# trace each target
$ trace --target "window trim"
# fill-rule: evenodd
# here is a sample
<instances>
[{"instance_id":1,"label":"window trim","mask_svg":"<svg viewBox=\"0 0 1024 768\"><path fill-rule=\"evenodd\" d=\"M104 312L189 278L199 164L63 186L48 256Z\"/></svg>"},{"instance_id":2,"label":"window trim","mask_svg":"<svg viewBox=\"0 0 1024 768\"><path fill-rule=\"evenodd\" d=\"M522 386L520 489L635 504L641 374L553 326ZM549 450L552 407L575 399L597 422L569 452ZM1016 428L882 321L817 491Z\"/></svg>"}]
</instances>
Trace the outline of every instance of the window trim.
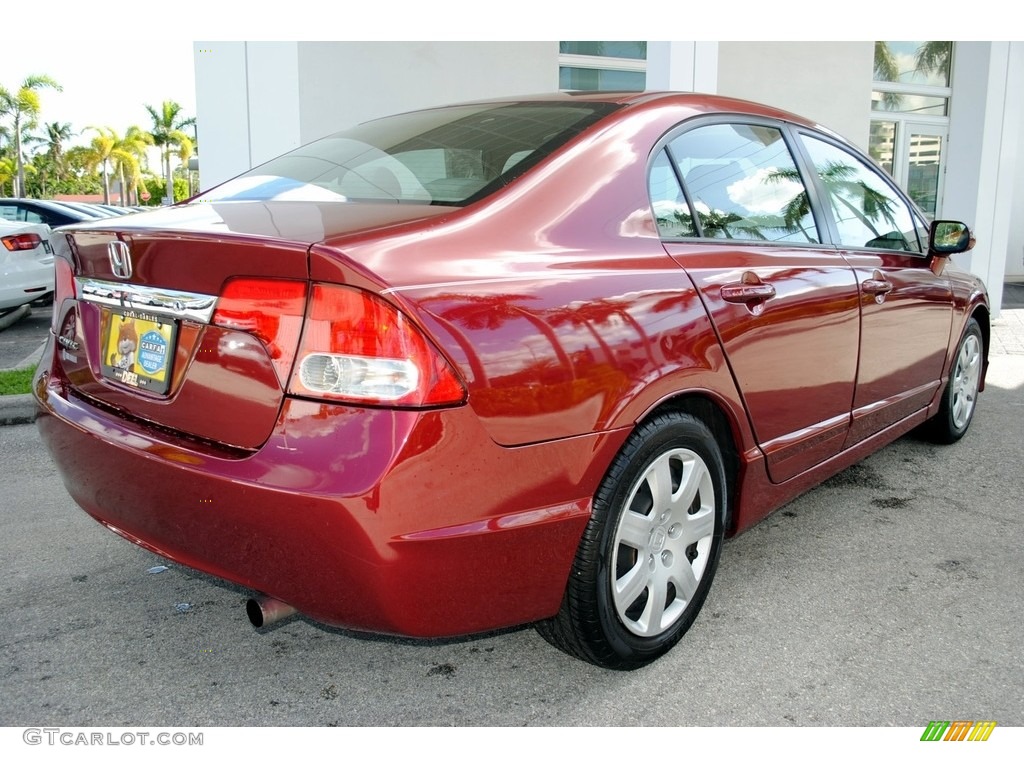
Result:
<instances>
[{"instance_id":1,"label":"window trim","mask_svg":"<svg viewBox=\"0 0 1024 768\"><path fill-rule=\"evenodd\" d=\"M559 54L558 67L569 67L587 69L609 70L639 72L647 72L647 59L635 59L575 54Z\"/></svg>"}]
</instances>

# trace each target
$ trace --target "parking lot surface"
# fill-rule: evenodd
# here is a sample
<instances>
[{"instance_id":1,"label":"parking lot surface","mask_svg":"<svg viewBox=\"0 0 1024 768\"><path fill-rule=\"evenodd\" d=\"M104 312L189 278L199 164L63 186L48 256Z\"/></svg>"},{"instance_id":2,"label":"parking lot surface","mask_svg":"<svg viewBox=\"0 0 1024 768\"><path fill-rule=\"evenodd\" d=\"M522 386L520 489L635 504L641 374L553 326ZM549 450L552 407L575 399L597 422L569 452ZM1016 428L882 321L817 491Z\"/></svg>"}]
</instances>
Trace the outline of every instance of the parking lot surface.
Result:
<instances>
[{"instance_id":1,"label":"parking lot surface","mask_svg":"<svg viewBox=\"0 0 1024 768\"><path fill-rule=\"evenodd\" d=\"M296 617L267 630L253 630L244 614L247 591L157 558L103 529L70 501L32 425L0 427L0 590L0 681L0 726L181 724L186 725L445 725L926 726L930 720L996 720L1001 726L1024 725L1024 653L1019 639L1024 577L1020 429L1024 395L1024 355L997 354L972 429L958 445L940 448L909 436L842 473L727 544L710 597L694 627L670 654L638 672L618 673L590 667L551 648L530 628L450 641L420 642L352 634Z\"/></svg>"}]
</instances>

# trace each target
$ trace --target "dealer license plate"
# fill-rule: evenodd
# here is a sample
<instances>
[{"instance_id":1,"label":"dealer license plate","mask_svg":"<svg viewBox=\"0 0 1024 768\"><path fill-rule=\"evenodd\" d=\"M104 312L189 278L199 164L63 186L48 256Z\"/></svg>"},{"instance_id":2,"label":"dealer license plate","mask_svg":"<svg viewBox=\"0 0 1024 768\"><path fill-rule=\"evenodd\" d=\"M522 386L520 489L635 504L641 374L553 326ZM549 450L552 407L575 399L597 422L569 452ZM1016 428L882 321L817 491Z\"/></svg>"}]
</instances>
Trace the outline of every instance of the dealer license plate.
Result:
<instances>
[{"instance_id":1,"label":"dealer license plate","mask_svg":"<svg viewBox=\"0 0 1024 768\"><path fill-rule=\"evenodd\" d=\"M105 376L126 385L159 394L166 394L170 387L172 363L174 358L177 328L176 321L133 310L119 311L105 309L103 315L102 371Z\"/></svg>"}]
</instances>

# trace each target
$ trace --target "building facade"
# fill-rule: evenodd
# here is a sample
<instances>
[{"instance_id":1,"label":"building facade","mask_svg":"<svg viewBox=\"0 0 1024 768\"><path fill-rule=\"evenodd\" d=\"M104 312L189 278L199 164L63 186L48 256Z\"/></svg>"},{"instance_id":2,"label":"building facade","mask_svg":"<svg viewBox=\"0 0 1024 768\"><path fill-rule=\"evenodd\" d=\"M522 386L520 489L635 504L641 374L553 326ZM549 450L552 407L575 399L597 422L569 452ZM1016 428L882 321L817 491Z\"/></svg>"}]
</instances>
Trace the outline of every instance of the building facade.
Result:
<instances>
[{"instance_id":1,"label":"building facade","mask_svg":"<svg viewBox=\"0 0 1024 768\"><path fill-rule=\"evenodd\" d=\"M568 90L670 90L707 92L764 102L815 119L869 152L931 216L968 221L978 237L978 246L958 262L987 281L994 307L1000 307L1003 281L1024 281L1024 42L869 41L855 42L558 41L504 42L224 42L195 42L198 136L202 151L202 186L206 189L270 158L347 126L387 114L456 101Z\"/></svg>"}]
</instances>

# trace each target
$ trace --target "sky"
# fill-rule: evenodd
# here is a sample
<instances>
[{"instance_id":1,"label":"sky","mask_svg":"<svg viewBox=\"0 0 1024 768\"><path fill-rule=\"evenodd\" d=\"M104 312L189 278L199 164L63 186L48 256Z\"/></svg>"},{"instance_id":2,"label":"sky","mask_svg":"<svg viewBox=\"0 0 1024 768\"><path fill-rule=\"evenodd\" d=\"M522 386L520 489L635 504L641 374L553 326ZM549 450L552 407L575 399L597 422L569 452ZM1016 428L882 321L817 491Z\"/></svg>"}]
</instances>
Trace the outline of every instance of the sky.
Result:
<instances>
[{"instance_id":1,"label":"sky","mask_svg":"<svg viewBox=\"0 0 1024 768\"><path fill-rule=\"evenodd\" d=\"M153 125L144 105L148 104L158 109L164 100L173 100L182 105L184 116L196 116L195 86L192 42L188 40L167 41L139 40L99 41L95 39L60 41L60 45L40 45L37 39L9 35L0 46L0 85L13 93L29 75L48 75L63 87L61 92L46 87L39 92L42 109L40 123L69 122L76 135L70 144L85 144L96 134L88 126L111 128L121 137L132 124L147 130Z\"/></svg>"}]
</instances>

